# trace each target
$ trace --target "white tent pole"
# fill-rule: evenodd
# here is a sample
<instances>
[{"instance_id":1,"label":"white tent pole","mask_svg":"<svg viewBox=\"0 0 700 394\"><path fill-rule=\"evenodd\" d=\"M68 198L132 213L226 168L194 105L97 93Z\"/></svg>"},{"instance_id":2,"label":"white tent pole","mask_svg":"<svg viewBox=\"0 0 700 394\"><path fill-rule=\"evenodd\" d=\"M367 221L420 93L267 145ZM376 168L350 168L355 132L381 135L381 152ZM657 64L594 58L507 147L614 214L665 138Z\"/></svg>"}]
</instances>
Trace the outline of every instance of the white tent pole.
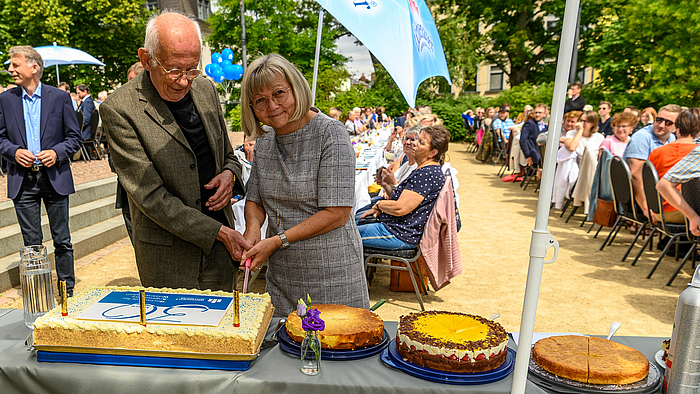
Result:
<instances>
[{"instance_id":1,"label":"white tent pole","mask_svg":"<svg viewBox=\"0 0 700 394\"><path fill-rule=\"evenodd\" d=\"M60 79L58 63L56 63L55 68L56 68L57 80L57 85L60 84ZM54 47L58 45L57 44L56 42L53 42L53 45Z\"/></svg>"},{"instance_id":2,"label":"white tent pole","mask_svg":"<svg viewBox=\"0 0 700 394\"><path fill-rule=\"evenodd\" d=\"M319 65L319 60L321 41L322 35L322 31L324 12L324 10L322 7L319 13L319 19L317 31L317 35L315 55L314 68L313 72L312 93L312 105L315 105L315 98L317 82L317 78Z\"/></svg>"},{"instance_id":3,"label":"white tent pole","mask_svg":"<svg viewBox=\"0 0 700 394\"><path fill-rule=\"evenodd\" d=\"M568 77L570 72L574 38L580 0L566 0L553 96L551 113L542 178L538 201L535 225L531 238L529 268L528 272L514 373L511 394L521 394L525 392L538 298L544 263L552 263L557 259L559 245L547 229L551 197L553 189L554 171L563 116ZM553 246L555 248L552 260L544 261L547 249Z\"/></svg>"}]
</instances>

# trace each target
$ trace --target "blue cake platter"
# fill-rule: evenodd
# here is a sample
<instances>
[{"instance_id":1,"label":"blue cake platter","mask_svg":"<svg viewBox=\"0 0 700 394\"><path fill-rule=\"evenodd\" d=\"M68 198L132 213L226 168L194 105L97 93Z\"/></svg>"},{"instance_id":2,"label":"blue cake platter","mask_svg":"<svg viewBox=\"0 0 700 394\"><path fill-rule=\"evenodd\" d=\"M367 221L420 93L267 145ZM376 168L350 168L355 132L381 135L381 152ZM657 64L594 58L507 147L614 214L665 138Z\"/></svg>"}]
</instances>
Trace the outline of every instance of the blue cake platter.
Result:
<instances>
[{"instance_id":1,"label":"blue cake platter","mask_svg":"<svg viewBox=\"0 0 700 394\"><path fill-rule=\"evenodd\" d=\"M458 385L472 385L492 383L500 380L506 377L514 370L515 362L515 350L508 348L505 362L497 368L486 372L466 373L458 373L442 371L424 367L415 364L404 360L402 356L397 352L395 339L389 343L386 349L382 351L380 358L386 365L395 368L415 377L425 380L440 383Z\"/></svg>"},{"instance_id":2,"label":"blue cake platter","mask_svg":"<svg viewBox=\"0 0 700 394\"><path fill-rule=\"evenodd\" d=\"M382 341L377 344L358 349L350 350L339 350L321 349L321 355L322 359L339 360L355 360L369 357L379 353L386 348L390 341L390 336L385 328ZM301 344L293 340L288 334L285 329L279 331L278 336L280 348L287 353L296 356L301 356Z\"/></svg>"}]
</instances>

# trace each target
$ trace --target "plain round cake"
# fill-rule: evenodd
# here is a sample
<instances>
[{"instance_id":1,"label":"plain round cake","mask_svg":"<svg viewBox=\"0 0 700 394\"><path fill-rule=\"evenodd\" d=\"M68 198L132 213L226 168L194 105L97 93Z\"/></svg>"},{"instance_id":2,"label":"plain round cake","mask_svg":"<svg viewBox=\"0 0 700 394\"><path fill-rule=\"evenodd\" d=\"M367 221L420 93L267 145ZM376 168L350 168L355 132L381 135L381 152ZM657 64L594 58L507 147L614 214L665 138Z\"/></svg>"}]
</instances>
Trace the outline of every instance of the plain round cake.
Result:
<instances>
[{"instance_id":1,"label":"plain round cake","mask_svg":"<svg viewBox=\"0 0 700 394\"><path fill-rule=\"evenodd\" d=\"M383 339L384 327L383 320L374 312L364 309L350 307L342 305L316 304L312 308L320 310L320 317L325 323L325 329L318 332L322 347L328 349L354 349L366 347L379 343ZM286 326L287 332L291 338L298 342L302 341L305 335L301 320L295 311L288 315Z\"/></svg>"},{"instance_id":2,"label":"plain round cake","mask_svg":"<svg viewBox=\"0 0 700 394\"><path fill-rule=\"evenodd\" d=\"M555 336L539 340L533 347L532 358L535 363L545 370L558 376L575 381L594 384L608 384L622 385L637 382L647 377L649 369L649 362L643 354L633 348L611 341L602 338L570 335L571 336Z\"/></svg>"},{"instance_id":3,"label":"plain round cake","mask_svg":"<svg viewBox=\"0 0 700 394\"><path fill-rule=\"evenodd\" d=\"M506 361L508 336L504 328L498 323L479 316L453 312L433 311L427 311L402 316L399 323L396 343L398 352L405 360L424 367L451 372L482 372L494 369L502 365Z\"/></svg>"}]
</instances>

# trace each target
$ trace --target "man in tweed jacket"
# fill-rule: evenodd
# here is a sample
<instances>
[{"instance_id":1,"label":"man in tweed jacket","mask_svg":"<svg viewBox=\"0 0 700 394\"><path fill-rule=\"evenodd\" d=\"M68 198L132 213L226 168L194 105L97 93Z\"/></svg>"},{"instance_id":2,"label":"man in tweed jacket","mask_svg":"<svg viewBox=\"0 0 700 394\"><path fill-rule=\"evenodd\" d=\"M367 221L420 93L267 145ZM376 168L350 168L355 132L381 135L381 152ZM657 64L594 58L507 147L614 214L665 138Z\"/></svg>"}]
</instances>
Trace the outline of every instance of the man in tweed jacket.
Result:
<instances>
[{"instance_id":1,"label":"man in tweed jacket","mask_svg":"<svg viewBox=\"0 0 700 394\"><path fill-rule=\"evenodd\" d=\"M144 48L139 49L139 57L146 70L110 95L101 105L100 110L117 174L129 197L133 229L133 241L140 278L143 286L179 288L194 288L230 291L234 284L241 252L251 247L238 232L231 229L234 220L230 202L232 194L244 194L240 165L234 156L214 84L199 75L198 65L201 49L201 35L197 23L180 14L168 11L148 21Z\"/></svg>"}]
</instances>

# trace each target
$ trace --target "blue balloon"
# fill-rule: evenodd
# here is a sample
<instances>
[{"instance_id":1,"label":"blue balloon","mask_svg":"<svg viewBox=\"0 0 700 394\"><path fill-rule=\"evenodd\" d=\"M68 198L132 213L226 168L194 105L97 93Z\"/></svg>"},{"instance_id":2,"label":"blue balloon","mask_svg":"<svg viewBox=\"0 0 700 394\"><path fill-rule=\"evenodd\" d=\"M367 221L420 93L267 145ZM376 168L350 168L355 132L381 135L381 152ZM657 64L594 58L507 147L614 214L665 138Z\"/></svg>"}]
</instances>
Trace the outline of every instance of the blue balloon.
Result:
<instances>
[{"instance_id":1,"label":"blue balloon","mask_svg":"<svg viewBox=\"0 0 700 394\"><path fill-rule=\"evenodd\" d=\"M224 75L222 70L220 69L216 69L213 71L212 78L213 78L215 82L219 83L223 82L224 78Z\"/></svg>"},{"instance_id":2,"label":"blue balloon","mask_svg":"<svg viewBox=\"0 0 700 394\"><path fill-rule=\"evenodd\" d=\"M229 60L223 60L223 62L221 64L222 69L224 69L228 66L232 65L232 62Z\"/></svg>"},{"instance_id":3,"label":"blue balloon","mask_svg":"<svg viewBox=\"0 0 700 394\"><path fill-rule=\"evenodd\" d=\"M218 64L222 62L223 60L223 59L220 53L216 52L213 52L211 56L211 62L214 64Z\"/></svg>"},{"instance_id":4,"label":"blue balloon","mask_svg":"<svg viewBox=\"0 0 700 394\"><path fill-rule=\"evenodd\" d=\"M213 74L218 70L220 73L222 70L220 64L216 63L212 64L211 65L211 75L213 78Z\"/></svg>"},{"instance_id":5,"label":"blue balloon","mask_svg":"<svg viewBox=\"0 0 700 394\"><path fill-rule=\"evenodd\" d=\"M209 64L205 66L205 74L210 77L212 76L212 73L211 73L213 65L211 64Z\"/></svg>"},{"instance_id":6,"label":"blue balloon","mask_svg":"<svg viewBox=\"0 0 700 394\"><path fill-rule=\"evenodd\" d=\"M243 73L243 68L242 66L238 64L234 64L233 66L235 69L235 74L233 79L236 80L240 79L242 77Z\"/></svg>"},{"instance_id":7,"label":"blue balloon","mask_svg":"<svg viewBox=\"0 0 700 394\"><path fill-rule=\"evenodd\" d=\"M237 74L236 71L235 65L230 64L224 67L223 66L223 71L224 75L227 80L234 80Z\"/></svg>"},{"instance_id":8,"label":"blue balloon","mask_svg":"<svg viewBox=\"0 0 700 394\"><path fill-rule=\"evenodd\" d=\"M234 58L233 52L230 48L226 48L220 52L224 60L228 60L228 61L232 62Z\"/></svg>"}]
</instances>

